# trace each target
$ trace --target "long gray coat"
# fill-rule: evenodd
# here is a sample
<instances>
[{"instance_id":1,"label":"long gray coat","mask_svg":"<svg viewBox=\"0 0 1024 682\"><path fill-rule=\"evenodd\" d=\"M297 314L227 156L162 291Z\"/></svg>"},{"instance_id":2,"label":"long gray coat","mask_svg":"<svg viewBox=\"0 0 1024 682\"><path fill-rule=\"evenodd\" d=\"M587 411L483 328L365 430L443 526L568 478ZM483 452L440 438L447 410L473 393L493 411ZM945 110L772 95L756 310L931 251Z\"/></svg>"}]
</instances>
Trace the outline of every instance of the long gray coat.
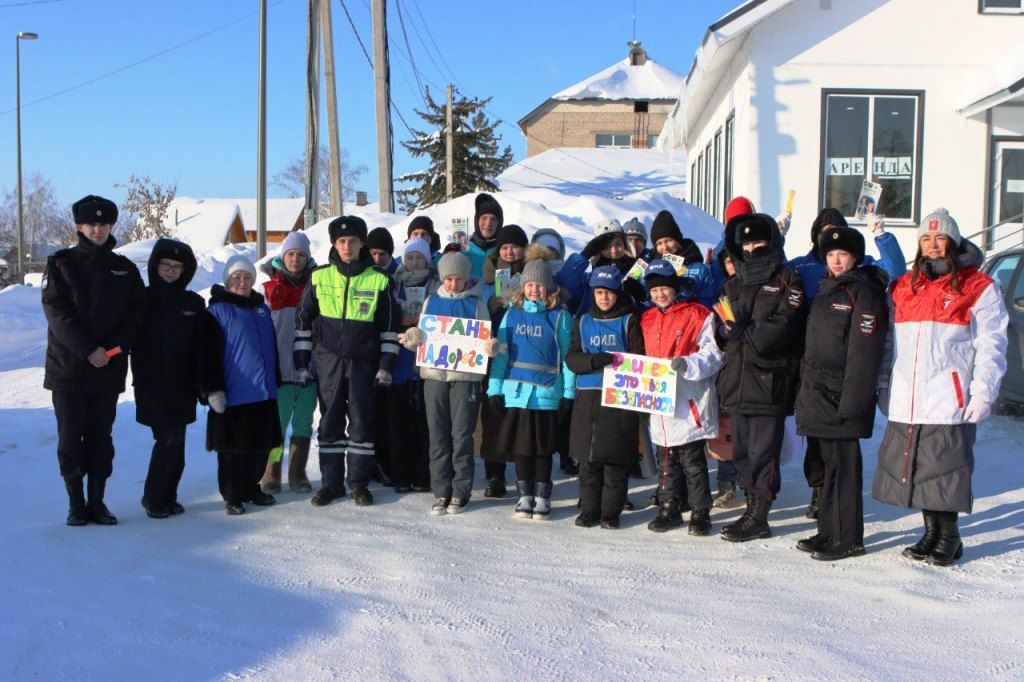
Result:
<instances>
[{"instance_id":1,"label":"long gray coat","mask_svg":"<svg viewBox=\"0 0 1024 682\"><path fill-rule=\"evenodd\" d=\"M972 423L949 425L910 425L889 421L880 447L872 491L872 496L879 501L901 507L938 511L970 513L973 502L971 480L974 467L973 446L976 435L976 425Z\"/></svg>"}]
</instances>

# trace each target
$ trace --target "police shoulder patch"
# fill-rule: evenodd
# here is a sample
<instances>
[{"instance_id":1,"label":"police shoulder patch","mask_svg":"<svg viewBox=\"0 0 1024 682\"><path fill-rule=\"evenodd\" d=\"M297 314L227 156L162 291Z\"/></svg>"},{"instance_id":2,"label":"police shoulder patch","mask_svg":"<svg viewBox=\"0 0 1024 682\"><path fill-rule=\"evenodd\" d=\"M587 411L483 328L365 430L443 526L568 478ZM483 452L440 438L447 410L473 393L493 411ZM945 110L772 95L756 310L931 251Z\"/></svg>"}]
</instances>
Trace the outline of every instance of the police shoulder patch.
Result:
<instances>
[{"instance_id":1,"label":"police shoulder patch","mask_svg":"<svg viewBox=\"0 0 1024 682\"><path fill-rule=\"evenodd\" d=\"M862 313L859 322L859 330L862 335L869 338L875 331L877 327L877 317L875 313Z\"/></svg>"},{"instance_id":2,"label":"police shoulder patch","mask_svg":"<svg viewBox=\"0 0 1024 682\"><path fill-rule=\"evenodd\" d=\"M789 288L786 298L787 305L792 309L798 309L803 304L804 298L804 293L802 289L797 287Z\"/></svg>"}]
</instances>

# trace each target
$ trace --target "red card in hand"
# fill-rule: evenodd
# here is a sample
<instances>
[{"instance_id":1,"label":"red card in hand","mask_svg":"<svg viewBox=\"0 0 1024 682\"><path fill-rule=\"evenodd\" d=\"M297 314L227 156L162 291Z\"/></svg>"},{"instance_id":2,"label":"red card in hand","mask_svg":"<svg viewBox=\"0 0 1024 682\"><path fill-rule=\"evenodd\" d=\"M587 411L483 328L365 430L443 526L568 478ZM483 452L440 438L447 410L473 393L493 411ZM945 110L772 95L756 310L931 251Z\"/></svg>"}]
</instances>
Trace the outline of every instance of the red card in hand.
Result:
<instances>
[{"instance_id":1,"label":"red card in hand","mask_svg":"<svg viewBox=\"0 0 1024 682\"><path fill-rule=\"evenodd\" d=\"M118 346L105 351L105 355L107 358L111 358L122 353L122 349Z\"/></svg>"}]
</instances>

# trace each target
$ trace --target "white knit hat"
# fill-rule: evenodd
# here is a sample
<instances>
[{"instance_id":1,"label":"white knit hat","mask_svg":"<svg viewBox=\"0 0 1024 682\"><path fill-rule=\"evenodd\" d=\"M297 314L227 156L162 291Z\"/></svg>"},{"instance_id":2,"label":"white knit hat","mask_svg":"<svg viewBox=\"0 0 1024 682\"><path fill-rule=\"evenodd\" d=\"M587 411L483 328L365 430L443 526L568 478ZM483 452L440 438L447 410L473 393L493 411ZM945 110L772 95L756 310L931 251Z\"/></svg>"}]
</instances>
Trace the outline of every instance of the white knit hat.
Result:
<instances>
[{"instance_id":1,"label":"white knit hat","mask_svg":"<svg viewBox=\"0 0 1024 682\"><path fill-rule=\"evenodd\" d=\"M623 233L623 228L619 221L615 218L597 223L594 228L594 235L599 236L610 233Z\"/></svg>"},{"instance_id":2,"label":"white knit hat","mask_svg":"<svg viewBox=\"0 0 1024 682\"><path fill-rule=\"evenodd\" d=\"M303 253L308 257L310 254L310 245L308 237L304 232L298 231L294 231L289 233L283 241L279 251L282 256L290 250L297 250Z\"/></svg>"},{"instance_id":3,"label":"white knit hat","mask_svg":"<svg viewBox=\"0 0 1024 682\"><path fill-rule=\"evenodd\" d=\"M255 280L257 274L254 265L250 262L248 258L241 254L236 254L229 259L225 264L222 275L222 283L226 288L228 285L228 281L232 274L237 271L245 271L250 273Z\"/></svg>"}]
</instances>

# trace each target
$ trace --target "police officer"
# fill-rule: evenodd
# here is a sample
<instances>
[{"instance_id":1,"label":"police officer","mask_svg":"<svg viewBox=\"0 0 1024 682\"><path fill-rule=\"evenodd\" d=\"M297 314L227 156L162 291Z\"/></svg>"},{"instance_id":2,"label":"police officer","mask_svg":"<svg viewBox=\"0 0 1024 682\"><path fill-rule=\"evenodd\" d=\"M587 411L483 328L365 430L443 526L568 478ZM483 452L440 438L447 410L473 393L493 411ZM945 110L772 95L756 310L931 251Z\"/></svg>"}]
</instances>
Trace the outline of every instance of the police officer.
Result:
<instances>
[{"instance_id":1,"label":"police officer","mask_svg":"<svg viewBox=\"0 0 1024 682\"><path fill-rule=\"evenodd\" d=\"M371 505L374 499L367 488L374 468L374 386L390 386L399 351L398 333L401 323L400 307L393 294L391 278L375 266L365 246L368 227L360 217L340 216L328 225L332 246L328 264L314 270L299 307L294 347L295 367L309 368L311 356L317 379L321 418L318 430L322 487L311 500L313 506L324 506L345 495L344 482L347 456L348 479L355 503L361 506ZM309 370L300 369L295 378L300 385L307 385L311 379Z\"/></svg>"},{"instance_id":2,"label":"police officer","mask_svg":"<svg viewBox=\"0 0 1024 682\"><path fill-rule=\"evenodd\" d=\"M125 388L128 355L144 323L146 295L137 267L128 259L112 252L116 242L110 233L119 213L115 204L107 199L89 194L72 205L77 231L78 245L54 253L48 258L42 285L42 304L48 323L48 342L43 387L51 391L58 431L58 460L69 498L68 526L81 526L90 521L100 525L114 525L118 521L103 503L105 484L112 471L114 449L111 434L118 396ZM83 491L83 479L87 479L88 504Z\"/></svg>"}]
</instances>

